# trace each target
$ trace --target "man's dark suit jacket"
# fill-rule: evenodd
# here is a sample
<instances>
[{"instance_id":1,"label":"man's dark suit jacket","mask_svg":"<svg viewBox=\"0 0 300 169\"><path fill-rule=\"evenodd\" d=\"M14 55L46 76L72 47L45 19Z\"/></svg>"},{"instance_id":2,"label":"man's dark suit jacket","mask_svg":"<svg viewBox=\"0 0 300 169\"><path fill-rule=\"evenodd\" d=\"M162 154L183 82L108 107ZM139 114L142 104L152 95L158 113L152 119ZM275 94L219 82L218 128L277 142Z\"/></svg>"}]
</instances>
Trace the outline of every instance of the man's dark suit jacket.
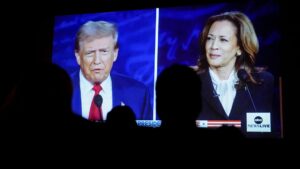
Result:
<instances>
[{"instance_id":1,"label":"man's dark suit jacket","mask_svg":"<svg viewBox=\"0 0 300 169\"><path fill-rule=\"evenodd\" d=\"M199 74L202 82L202 110L198 118L200 120L241 120L241 130L246 136L251 137L260 137L269 136L273 133L252 133L246 132L246 112L255 112L254 107L251 102L250 96L245 88L237 90L229 117L226 114L218 97L214 90L211 78L208 71L204 71L206 72ZM273 75L267 72L262 72L254 75L260 79L263 79L263 84L261 85L248 84L249 90L251 94L256 108L256 112L271 112L271 123L272 131L274 124L272 118L272 107L274 87L274 79Z\"/></svg>"},{"instance_id":2,"label":"man's dark suit jacket","mask_svg":"<svg viewBox=\"0 0 300 169\"><path fill-rule=\"evenodd\" d=\"M123 103L126 105L131 107L135 114L137 120L152 120L152 110L150 101L150 97L148 88L142 83L130 78L116 73L111 74L112 83L113 107L120 105ZM81 97L80 91L79 72L77 72L71 76L73 84L72 110L76 115L82 116Z\"/></svg>"}]
</instances>

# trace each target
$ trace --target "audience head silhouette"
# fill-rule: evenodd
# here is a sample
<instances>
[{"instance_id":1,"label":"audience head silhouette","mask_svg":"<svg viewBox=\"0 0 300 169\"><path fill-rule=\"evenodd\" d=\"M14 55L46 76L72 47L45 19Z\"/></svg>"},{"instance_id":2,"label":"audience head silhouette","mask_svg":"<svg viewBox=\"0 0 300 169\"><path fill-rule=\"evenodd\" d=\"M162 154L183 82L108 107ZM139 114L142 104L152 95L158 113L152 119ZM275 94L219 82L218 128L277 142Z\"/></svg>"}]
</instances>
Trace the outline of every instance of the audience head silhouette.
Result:
<instances>
[{"instance_id":1,"label":"audience head silhouette","mask_svg":"<svg viewBox=\"0 0 300 169\"><path fill-rule=\"evenodd\" d=\"M6 125L12 127L19 129L30 129L30 131L37 131L43 129L59 129L69 127L71 120L76 117L71 111L72 86L71 79L65 71L57 65L42 63L43 64L36 65L31 69L26 70L17 85L13 99L6 113Z\"/></svg>"},{"instance_id":2,"label":"audience head silhouette","mask_svg":"<svg viewBox=\"0 0 300 169\"><path fill-rule=\"evenodd\" d=\"M112 128L121 128L119 129L126 128L136 128L137 126L135 113L133 111L129 106L117 106L113 108L107 115L106 123L107 127Z\"/></svg>"},{"instance_id":3,"label":"audience head silhouette","mask_svg":"<svg viewBox=\"0 0 300 169\"><path fill-rule=\"evenodd\" d=\"M156 107L157 113L162 122L160 127L173 128L196 128L196 120L201 110L201 83L200 79L195 71L191 68L183 65L176 64L167 68L161 72L157 79L156 86Z\"/></svg>"}]
</instances>

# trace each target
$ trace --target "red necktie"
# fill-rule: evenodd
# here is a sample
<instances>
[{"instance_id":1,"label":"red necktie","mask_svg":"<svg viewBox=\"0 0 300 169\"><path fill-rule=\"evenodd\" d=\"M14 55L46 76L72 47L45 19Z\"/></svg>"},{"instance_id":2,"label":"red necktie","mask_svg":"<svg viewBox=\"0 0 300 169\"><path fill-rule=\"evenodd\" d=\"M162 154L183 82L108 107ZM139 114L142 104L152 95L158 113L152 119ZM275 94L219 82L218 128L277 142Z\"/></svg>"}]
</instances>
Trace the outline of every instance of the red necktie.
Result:
<instances>
[{"instance_id":1,"label":"red necktie","mask_svg":"<svg viewBox=\"0 0 300 169\"><path fill-rule=\"evenodd\" d=\"M99 121L103 120L102 113L102 109L97 107L96 103L94 102L95 96L99 95L99 94L102 89L102 88L99 83L95 83L93 89L95 91L94 96L92 100L91 107L90 106L89 120L94 121Z\"/></svg>"}]
</instances>

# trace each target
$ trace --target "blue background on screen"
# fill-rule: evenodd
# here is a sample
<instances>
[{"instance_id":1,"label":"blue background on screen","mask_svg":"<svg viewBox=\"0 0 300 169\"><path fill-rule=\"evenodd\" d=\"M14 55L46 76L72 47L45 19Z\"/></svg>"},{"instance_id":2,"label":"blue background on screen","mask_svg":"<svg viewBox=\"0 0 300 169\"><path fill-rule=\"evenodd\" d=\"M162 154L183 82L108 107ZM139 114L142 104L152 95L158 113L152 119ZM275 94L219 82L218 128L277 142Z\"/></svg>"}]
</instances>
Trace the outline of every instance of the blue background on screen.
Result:
<instances>
[{"instance_id":1,"label":"blue background on screen","mask_svg":"<svg viewBox=\"0 0 300 169\"><path fill-rule=\"evenodd\" d=\"M256 59L256 66L267 66L269 71L276 76L280 76L280 43L281 39L279 25L280 27L280 22L279 5L271 1L264 1L260 2L252 1L248 1L240 3L219 3L206 5L202 5L190 7L160 8L159 29L159 41L158 64L158 74L166 67L174 63L180 63L188 65L195 65L199 56L199 33L201 32L206 20L213 15L228 11L240 11L246 14L252 22L256 31L259 41L260 48L259 53Z\"/></svg>"},{"instance_id":2,"label":"blue background on screen","mask_svg":"<svg viewBox=\"0 0 300 169\"><path fill-rule=\"evenodd\" d=\"M70 74L80 69L76 61L74 53L74 48L75 36L80 26L90 20L96 21L103 20L115 23L118 27L119 35L119 52L117 60L114 64L112 71L123 74L142 82L149 87L151 98L153 98L154 82L154 64L155 30L155 15L156 17L155 9L151 10L140 10L124 11L88 14L57 16L55 20L52 62L62 67ZM153 99L151 99L151 103L153 106Z\"/></svg>"}]
</instances>

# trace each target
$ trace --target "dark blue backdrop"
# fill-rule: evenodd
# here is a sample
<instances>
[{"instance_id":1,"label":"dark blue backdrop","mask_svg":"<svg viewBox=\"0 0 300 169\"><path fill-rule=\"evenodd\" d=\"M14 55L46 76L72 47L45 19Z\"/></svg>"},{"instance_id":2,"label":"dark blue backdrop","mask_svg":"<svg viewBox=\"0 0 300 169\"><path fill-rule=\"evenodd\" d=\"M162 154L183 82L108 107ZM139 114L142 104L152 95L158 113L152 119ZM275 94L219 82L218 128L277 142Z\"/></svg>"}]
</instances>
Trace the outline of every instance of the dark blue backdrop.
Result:
<instances>
[{"instance_id":1,"label":"dark blue backdrop","mask_svg":"<svg viewBox=\"0 0 300 169\"><path fill-rule=\"evenodd\" d=\"M276 77L280 75L280 44L281 36L279 27L280 23L279 5L272 1L245 1L247 2L235 3L219 3L207 5L202 5L190 7L162 8L160 10L159 40L158 65L158 73L167 66L173 63L181 63L189 65L195 65L199 56L199 33L201 32L206 20L209 17L213 15L228 11L240 11L246 14L253 23L258 37L259 38L260 50L257 57L256 66L267 66L269 71L273 73Z\"/></svg>"},{"instance_id":2,"label":"dark blue backdrop","mask_svg":"<svg viewBox=\"0 0 300 169\"><path fill-rule=\"evenodd\" d=\"M116 23L119 31L119 43L120 47L117 61L114 63L112 71L116 71L131 77L146 84L149 88L151 94L151 98L153 98L154 82L154 64L155 30L155 15L156 17L155 9L150 10L140 10L124 11L77 15L59 16L55 18L54 36L53 45L53 52L52 61L65 69L70 74L79 69L79 67L76 61L74 53L74 42L76 33L81 25L90 20L96 21L99 20L103 20ZM153 106L153 99L150 100Z\"/></svg>"}]
</instances>

